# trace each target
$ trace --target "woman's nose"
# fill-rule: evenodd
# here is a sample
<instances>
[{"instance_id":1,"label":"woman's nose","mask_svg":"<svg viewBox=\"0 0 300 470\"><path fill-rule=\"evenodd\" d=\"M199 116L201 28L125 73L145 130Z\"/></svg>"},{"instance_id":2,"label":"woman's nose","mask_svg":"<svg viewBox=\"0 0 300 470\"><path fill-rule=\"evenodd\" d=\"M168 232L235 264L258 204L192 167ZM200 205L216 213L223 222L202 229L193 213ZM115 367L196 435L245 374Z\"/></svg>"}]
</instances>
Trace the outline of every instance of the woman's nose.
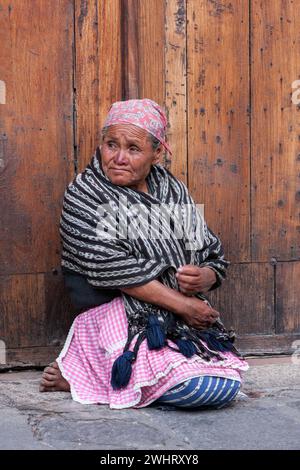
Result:
<instances>
[{"instance_id":1,"label":"woman's nose","mask_svg":"<svg viewBox=\"0 0 300 470\"><path fill-rule=\"evenodd\" d=\"M122 149L121 149L116 153L115 158L115 162L118 164L123 164L127 163L127 158L126 151Z\"/></svg>"}]
</instances>

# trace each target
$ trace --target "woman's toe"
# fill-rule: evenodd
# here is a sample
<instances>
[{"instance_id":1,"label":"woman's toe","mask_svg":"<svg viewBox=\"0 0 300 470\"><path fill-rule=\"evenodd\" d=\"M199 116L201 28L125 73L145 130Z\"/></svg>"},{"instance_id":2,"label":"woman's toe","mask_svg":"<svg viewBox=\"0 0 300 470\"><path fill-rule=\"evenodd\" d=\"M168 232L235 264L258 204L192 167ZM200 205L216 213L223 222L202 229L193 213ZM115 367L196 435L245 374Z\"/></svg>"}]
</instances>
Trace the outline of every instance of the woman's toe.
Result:
<instances>
[{"instance_id":1,"label":"woman's toe","mask_svg":"<svg viewBox=\"0 0 300 470\"><path fill-rule=\"evenodd\" d=\"M49 366L44 369L44 373L52 374L52 375L56 374L56 369L53 367Z\"/></svg>"},{"instance_id":2,"label":"woman's toe","mask_svg":"<svg viewBox=\"0 0 300 470\"><path fill-rule=\"evenodd\" d=\"M51 391L51 390L53 387L53 383L49 382L48 380L42 379L40 383L40 384L39 390L42 392Z\"/></svg>"},{"instance_id":3,"label":"woman's toe","mask_svg":"<svg viewBox=\"0 0 300 470\"><path fill-rule=\"evenodd\" d=\"M50 384L55 381L56 377L55 375L50 373L44 372L42 377L44 377L42 378L50 383Z\"/></svg>"}]
</instances>

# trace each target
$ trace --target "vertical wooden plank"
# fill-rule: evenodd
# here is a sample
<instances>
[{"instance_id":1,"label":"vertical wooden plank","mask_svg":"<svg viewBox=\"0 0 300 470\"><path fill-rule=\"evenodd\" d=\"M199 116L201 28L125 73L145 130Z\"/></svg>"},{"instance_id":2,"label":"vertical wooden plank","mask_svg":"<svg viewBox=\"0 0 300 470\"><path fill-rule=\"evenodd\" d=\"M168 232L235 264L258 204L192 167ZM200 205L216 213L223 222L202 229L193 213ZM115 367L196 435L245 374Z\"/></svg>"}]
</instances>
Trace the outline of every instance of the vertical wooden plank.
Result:
<instances>
[{"instance_id":1,"label":"vertical wooden plank","mask_svg":"<svg viewBox=\"0 0 300 470\"><path fill-rule=\"evenodd\" d=\"M165 53L165 29L166 1L154 0L147 2L143 0L136 0L138 7L138 36L137 40L138 46L138 61L139 65L138 69L139 83L139 98L149 98L155 101L159 104L167 111L166 106ZM166 166L170 166L169 156L165 153L162 163Z\"/></svg>"},{"instance_id":2,"label":"vertical wooden plank","mask_svg":"<svg viewBox=\"0 0 300 470\"><path fill-rule=\"evenodd\" d=\"M77 153L77 166L78 172L82 171L89 162L100 140L100 133L107 111L113 102L121 99L122 92L121 81L121 35L120 0L104 0L100 2L96 0L75 0L75 30L76 46L75 50L76 62L75 78L76 90L76 103L77 125L76 131Z\"/></svg>"},{"instance_id":3,"label":"vertical wooden plank","mask_svg":"<svg viewBox=\"0 0 300 470\"><path fill-rule=\"evenodd\" d=\"M249 81L248 0L222 3L205 0L188 0L187 6L188 29L187 33L188 55L188 176L189 188L196 201L205 205L205 217L211 227L221 237L227 257L232 261L243 261L250 260L250 242L249 238L250 226L249 187L250 183L249 160L249 125L247 111L249 100Z\"/></svg>"},{"instance_id":4,"label":"vertical wooden plank","mask_svg":"<svg viewBox=\"0 0 300 470\"><path fill-rule=\"evenodd\" d=\"M164 49L165 41L165 2L160 0L152 0L151 2L142 0L136 0L138 7L138 34L139 56L139 98L148 98L152 99L163 106L165 103L165 81L164 70L165 66L164 57L165 53Z\"/></svg>"},{"instance_id":5,"label":"vertical wooden plank","mask_svg":"<svg viewBox=\"0 0 300 470\"><path fill-rule=\"evenodd\" d=\"M229 269L227 278L224 282L222 287L208 294L209 298L214 306L221 314L222 320L227 327L233 326L239 336L247 334L255 334L259 335L275 333L274 323L274 276L273 267L268 263L242 263L238 264L232 264Z\"/></svg>"},{"instance_id":6,"label":"vertical wooden plank","mask_svg":"<svg viewBox=\"0 0 300 470\"><path fill-rule=\"evenodd\" d=\"M99 120L102 127L107 112L112 103L122 98L122 79L121 56L121 38L120 25L121 21L120 0L109 0L100 2L98 25L100 25L100 43L99 47L100 65L99 99L100 105L100 111Z\"/></svg>"},{"instance_id":7,"label":"vertical wooden plank","mask_svg":"<svg viewBox=\"0 0 300 470\"><path fill-rule=\"evenodd\" d=\"M56 346L60 344L64 340L73 317L71 304L64 288L61 274L58 271L57 274L28 274L20 275L0 276L0 338L4 340L8 349L17 348Z\"/></svg>"},{"instance_id":8,"label":"vertical wooden plank","mask_svg":"<svg viewBox=\"0 0 300 470\"><path fill-rule=\"evenodd\" d=\"M173 155L170 162L166 162L171 172L177 177L187 184L187 104L186 73L186 0L166 0L166 26L165 24L166 32L165 72L166 80L166 106L169 124L169 142L172 149Z\"/></svg>"},{"instance_id":9,"label":"vertical wooden plank","mask_svg":"<svg viewBox=\"0 0 300 470\"><path fill-rule=\"evenodd\" d=\"M1 147L0 184L1 195L0 202L1 223L0 228L1 247L0 252L0 264L2 274L44 272L60 265L60 250L58 226L61 208L61 201L65 187L73 173L72 58L73 28L73 3L69 0L62 0L56 8L52 2L39 0L9 1L1 1L0 24L0 77L6 84L6 104L1 104L0 137Z\"/></svg>"},{"instance_id":10,"label":"vertical wooden plank","mask_svg":"<svg viewBox=\"0 0 300 470\"><path fill-rule=\"evenodd\" d=\"M149 98L155 101L165 109L166 99L165 66L165 1L157 0L153 0L149 3L142 0L137 0L138 5L138 30L139 58L139 98ZM168 157L165 152L162 163L168 167Z\"/></svg>"},{"instance_id":11,"label":"vertical wooden plank","mask_svg":"<svg viewBox=\"0 0 300 470\"><path fill-rule=\"evenodd\" d=\"M136 0L121 0L121 39L122 61L122 99L126 100L128 99L139 98L139 52L138 29L138 9L139 5Z\"/></svg>"},{"instance_id":12,"label":"vertical wooden plank","mask_svg":"<svg viewBox=\"0 0 300 470\"><path fill-rule=\"evenodd\" d=\"M5 342L7 348L22 347L26 347L30 345L40 345L45 344L45 333L44 312L45 302L43 284L43 274L30 274L0 277L0 308L1 312L0 335Z\"/></svg>"},{"instance_id":13,"label":"vertical wooden plank","mask_svg":"<svg viewBox=\"0 0 300 470\"><path fill-rule=\"evenodd\" d=\"M276 333L300 333L300 301L299 290L297 286L300 275L300 262L278 263L276 267Z\"/></svg>"},{"instance_id":14,"label":"vertical wooden plank","mask_svg":"<svg viewBox=\"0 0 300 470\"><path fill-rule=\"evenodd\" d=\"M300 33L299 0L274 1L270 0L263 1L252 0L252 13L251 17L252 29L252 127L252 220L253 242L252 247L254 260L268 260L272 257L282 260L299 260L300 249L300 108L291 102L292 82L300 78L300 58L299 51Z\"/></svg>"}]
</instances>

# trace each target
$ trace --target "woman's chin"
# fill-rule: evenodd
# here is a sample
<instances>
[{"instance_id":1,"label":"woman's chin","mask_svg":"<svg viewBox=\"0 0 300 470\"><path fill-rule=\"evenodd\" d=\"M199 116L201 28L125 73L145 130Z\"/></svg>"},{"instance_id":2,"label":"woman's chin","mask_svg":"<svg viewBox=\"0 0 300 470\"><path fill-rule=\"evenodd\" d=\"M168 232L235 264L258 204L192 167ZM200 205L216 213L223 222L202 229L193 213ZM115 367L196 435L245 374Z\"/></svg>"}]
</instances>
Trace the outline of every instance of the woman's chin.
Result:
<instances>
[{"instance_id":1,"label":"woman's chin","mask_svg":"<svg viewBox=\"0 0 300 470\"><path fill-rule=\"evenodd\" d=\"M121 174L119 175L109 175L109 178L112 183L116 185L123 186L128 186L130 185L130 181L129 178L126 178L125 175L121 175Z\"/></svg>"}]
</instances>

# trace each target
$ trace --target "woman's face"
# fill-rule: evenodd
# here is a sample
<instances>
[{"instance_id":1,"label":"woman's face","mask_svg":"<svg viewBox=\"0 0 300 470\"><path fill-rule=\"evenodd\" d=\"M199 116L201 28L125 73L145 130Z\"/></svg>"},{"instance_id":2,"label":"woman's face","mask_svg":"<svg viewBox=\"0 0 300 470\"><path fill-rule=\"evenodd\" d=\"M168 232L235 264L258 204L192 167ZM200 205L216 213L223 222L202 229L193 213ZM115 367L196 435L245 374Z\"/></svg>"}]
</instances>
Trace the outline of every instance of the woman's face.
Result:
<instances>
[{"instance_id":1,"label":"woman's face","mask_svg":"<svg viewBox=\"0 0 300 470\"><path fill-rule=\"evenodd\" d=\"M143 191L147 192L146 178L150 171L152 164L158 163L162 150L162 146L155 150L152 149L152 144L146 131L130 124L118 124L109 127L100 147L101 153L103 171L112 183L117 185L130 187L139 191Z\"/></svg>"}]
</instances>

